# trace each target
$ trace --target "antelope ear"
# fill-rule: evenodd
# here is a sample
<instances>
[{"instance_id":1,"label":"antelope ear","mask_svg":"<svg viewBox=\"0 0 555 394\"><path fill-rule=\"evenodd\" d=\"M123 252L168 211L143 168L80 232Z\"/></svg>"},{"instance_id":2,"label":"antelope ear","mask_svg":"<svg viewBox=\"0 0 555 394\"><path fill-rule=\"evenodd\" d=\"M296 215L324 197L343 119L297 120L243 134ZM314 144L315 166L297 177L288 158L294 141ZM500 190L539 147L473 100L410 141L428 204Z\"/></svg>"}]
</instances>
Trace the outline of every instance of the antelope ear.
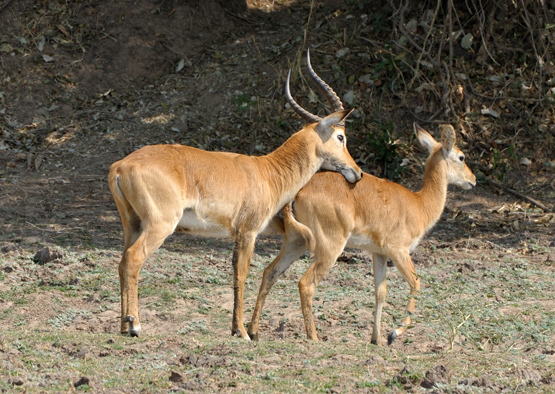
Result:
<instances>
[{"instance_id":1,"label":"antelope ear","mask_svg":"<svg viewBox=\"0 0 555 394\"><path fill-rule=\"evenodd\" d=\"M442 128L442 147L444 156L447 157L455 145L456 141L456 134L454 129L452 125L444 124L439 126Z\"/></svg>"},{"instance_id":2,"label":"antelope ear","mask_svg":"<svg viewBox=\"0 0 555 394\"><path fill-rule=\"evenodd\" d=\"M331 128L343 122L347 117L353 110L344 110L335 112L325 117L318 122L315 129L318 134L322 137L329 138Z\"/></svg>"},{"instance_id":3,"label":"antelope ear","mask_svg":"<svg viewBox=\"0 0 555 394\"><path fill-rule=\"evenodd\" d=\"M415 122L413 125L415 134L418 140L422 147L426 148L429 154L433 153L434 149L437 145L438 144L436 140L424 129L421 127Z\"/></svg>"}]
</instances>

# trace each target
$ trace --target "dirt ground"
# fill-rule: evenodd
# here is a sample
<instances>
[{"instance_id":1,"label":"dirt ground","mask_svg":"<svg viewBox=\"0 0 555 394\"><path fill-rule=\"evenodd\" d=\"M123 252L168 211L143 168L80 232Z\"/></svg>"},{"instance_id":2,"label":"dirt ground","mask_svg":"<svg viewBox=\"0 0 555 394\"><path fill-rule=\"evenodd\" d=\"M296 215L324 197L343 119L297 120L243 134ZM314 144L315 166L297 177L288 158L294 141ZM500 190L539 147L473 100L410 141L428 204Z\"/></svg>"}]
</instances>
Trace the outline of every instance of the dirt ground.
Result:
<instances>
[{"instance_id":1,"label":"dirt ground","mask_svg":"<svg viewBox=\"0 0 555 394\"><path fill-rule=\"evenodd\" d=\"M433 315L433 299L423 300L415 327L389 348L368 352L374 289L369 256L351 249L342 255L336 271L321 286L317 309L322 348L305 341L295 283L309 263L305 260L285 276L283 287L276 288L276 298L269 297L261 326L261 352L234 373L238 356L247 348L228 336L232 305L230 241L173 235L142 271L141 316L146 340L115 339L119 334L119 289L117 269L123 242L120 221L105 179L110 165L143 145L174 142L211 150L223 150L258 155L271 152L302 124L286 106L282 92L287 68L296 70L307 46L311 47L313 67L342 95L356 90L357 123L349 130L350 150L366 171L380 175L364 145L367 133L390 121L407 161L399 182L413 189L419 187L425 157L410 134L414 111L368 85L339 78L335 65L363 70L376 59L360 54L374 49L353 33L369 38L378 20L355 2L326 1L313 2L254 0L214 1L20 1L13 2L0 12L0 226L0 358L9 380L10 389L51 390L67 379L78 382L48 362L50 381L37 369L25 368L26 358L42 350L40 342L62 360L106 360L166 350L175 358L160 361L166 375L175 372L160 390L221 391L257 391L257 386L240 376L263 376L263 381L276 384L272 376L291 364L290 371L311 367L329 375L356 366L369 375L362 384L352 376L336 379L330 387L310 386L267 386L269 391L411 391L435 388L436 392L503 392L527 388L545 392L555 391L554 327L547 327L527 346L528 336L514 336L514 345L494 346L494 335L475 340L471 331L461 333L471 319L453 320L451 335L432 324L418 324ZM417 269L423 271L425 288L440 290L442 279L452 284L477 281L475 308L486 311L493 299L495 318L481 316L483 322L510 320L524 311L517 298L524 297L544 316L542 322L552 321L555 308L553 283L555 254L553 215L525 197L530 197L550 208L555 204L554 166L546 140L524 143L517 159L510 160L500 182L499 167L487 172L501 141L477 137L478 127L459 139L479 182L471 192L451 188L443 217L413 255ZM247 284L247 318L252 310L261 272L279 251L280 237L260 238ZM389 269L391 319L383 323L391 329L409 291L394 268ZM292 90L297 100L314 111L326 111L304 80L294 75ZM25 338L31 331L43 335L31 352L12 346L12 337ZM101 391L119 391L92 375L80 384ZM78 335L102 335L107 345L83 345ZM547 130L555 130L552 105L544 110ZM333 349L355 343L358 350L327 356ZM431 354L437 358L422 365L408 362ZM217 370L228 370L224 384L214 377ZM51 341L42 337L58 332L68 337ZM496 119L486 118L481 127L494 129ZM129 392L141 389L123 382L119 390ZM218 342L194 346L208 336ZM533 316L522 316L522 322L537 321ZM342 59L340 49L354 48ZM472 360L481 366L481 373L471 367ZM274 342L285 343L285 348L273 349ZM467 350L472 341L483 348ZM295 356L286 359L287 345ZM520 286L515 273L525 276ZM423 125L437 131L435 122ZM311 364L309 354L321 364ZM190 380L186 371L198 373ZM472 376L461 371L470 367Z\"/></svg>"}]
</instances>

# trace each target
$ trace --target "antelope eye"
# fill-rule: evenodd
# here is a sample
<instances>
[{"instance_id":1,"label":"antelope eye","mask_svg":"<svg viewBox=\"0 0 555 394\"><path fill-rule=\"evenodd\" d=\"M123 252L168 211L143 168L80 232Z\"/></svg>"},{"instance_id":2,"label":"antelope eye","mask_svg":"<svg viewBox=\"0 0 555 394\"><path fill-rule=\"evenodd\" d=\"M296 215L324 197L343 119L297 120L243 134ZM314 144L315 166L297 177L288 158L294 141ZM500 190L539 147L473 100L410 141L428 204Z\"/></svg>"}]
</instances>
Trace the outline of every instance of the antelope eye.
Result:
<instances>
[{"instance_id":1,"label":"antelope eye","mask_svg":"<svg viewBox=\"0 0 555 394\"><path fill-rule=\"evenodd\" d=\"M337 138L340 142L344 142L344 136L342 134L338 134L337 137Z\"/></svg>"},{"instance_id":2,"label":"antelope eye","mask_svg":"<svg viewBox=\"0 0 555 394\"><path fill-rule=\"evenodd\" d=\"M465 158L462 154L460 157L459 155L459 160L462 162L466 161L465 160Z\"/></svg>"}]
</instances>

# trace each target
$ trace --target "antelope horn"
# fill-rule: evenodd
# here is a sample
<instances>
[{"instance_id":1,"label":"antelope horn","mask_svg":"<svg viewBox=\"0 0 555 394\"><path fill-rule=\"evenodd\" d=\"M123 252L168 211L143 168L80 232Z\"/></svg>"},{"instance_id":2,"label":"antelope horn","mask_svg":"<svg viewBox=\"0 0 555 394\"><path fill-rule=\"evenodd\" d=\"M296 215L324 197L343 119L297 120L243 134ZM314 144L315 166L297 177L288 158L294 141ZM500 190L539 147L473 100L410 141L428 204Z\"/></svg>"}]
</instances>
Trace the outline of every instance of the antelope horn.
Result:
<instances>
[{"instance_id":1,"label":"antelope horn","mask_svg":"<svg viewBox=\"0 0 555 394\"><path fill-rule=\"evenodd\" d=\"M323 93L331 107L333 112L344 110L343 104L340 99L331 87L319 77L313 69L311 65L310 58L309 49L307 49L307 65L308 73L310 77L315 83L319 90Z\"/></svg>"},{"instance_id":2,"label":"antelope horn","mask_svg":"<svg viewBox=\"0 0 555 394\"><path fill-rule=\"evenodd\" d=\"M318 122L322 119L320 117L311 113L304 109L295 101L291 95L290 90L290 78L291 70L289 70L287 76L285 90L285 94L287 101L293 110L307 122L312 123Z\"/></svg>"}]
</instances>

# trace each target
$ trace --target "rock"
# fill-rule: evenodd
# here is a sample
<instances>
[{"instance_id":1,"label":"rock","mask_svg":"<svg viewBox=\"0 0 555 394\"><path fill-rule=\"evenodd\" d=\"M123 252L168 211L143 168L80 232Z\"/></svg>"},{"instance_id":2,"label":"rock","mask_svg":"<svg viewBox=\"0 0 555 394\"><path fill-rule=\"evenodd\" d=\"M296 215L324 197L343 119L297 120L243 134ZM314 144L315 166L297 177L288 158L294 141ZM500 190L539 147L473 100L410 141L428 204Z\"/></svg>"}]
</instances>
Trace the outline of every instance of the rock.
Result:
<instances>
[{"instance_id":1,"label":"rock","mask_svg":"<svg viewBox=\"0 0 555 394\"><path fill-rule=\"evenodd\" d=\"M382 365L386 362L385 361L382 356L376 355L372 355L365 363L366 366Z\"/></svg>"},{"instance_id":2,"label":"rock","mask_svg":"<svg viewBox=\"0 0 555 394\"><path fill-rule=\"evenodd\" d=\"M23 380L22 380L18 378L17 378L13 380L10 380L10 384L14 386L22 386L24 384Z\"/></svg>"},{"instance_id":3,"label":"rock","mask_svg":"<svg viewBox=\"0 0 555 394\"><path fill-rule=\"evenodd\" d=\"M349 48L345 47L340 49L336 52L336 56L337 58L341 58L345 57L348 53L349 52Z\"/></svg>"},{"instance_id":4,"label":"rock","mask_svg":"<svg viewBox=\"0 0 555 394\"><path fill-rule=\"evenodd\" d=\"M421 387L427 388L429 389L435 387L439 383L445 384L449 384L451 378L451 374L444 365L439 365L427 371L425 375L425 379L421 382Z\"/></svg>"},{"instance_id":5,"label":"rock","mask_svg":"<svg viewBox=\"0 0 555 394\"><path fill-rule=\"evenodd\" d=\"M286 325L286 321L282 320L279 322L279 326L275 329L275 332L284 332L285 330Z\"/></svg>"},{"instance_id":6,"label":"rock","mask_svg":"<svg viewBox=\"0 0 555 394\"><path fill-rule=\"evenodd\" d=\"M499 393L503 391L506 387L493 381L486 377L482 377L478 378L470 378L464 379L458 382L459 385L465 385L483 388L490 391L495 393Z\"/></svg>"},{"instance_id":7,"label":"rock","mask_svg":"<svg viewBox=\"0 0 555 394\"><path fill-rule=\"evenodd\" d=\"M406 364L393 378L392 380L387 383L388 387L398 384L402 385L404 390L410 390L415 383L417 383L417 376L412 372Z\"/></svg>"},{"instance_id":8,"label":"rock","mask_svg":"<svg viewBox=\"0 0 555 394\"><path fill-rule=\"evenodd\" d=\"M18 251L19 249L18 245L17 245L13 243L11 243L4 245L0 250L1 252L6 254L11 252Z\"/></svg>"},{"instance_id":9,"label":"rock","mask_svg":"<svg viewBox=\"0 0 555 394\"><path fill-rule=\"evenodd\" d=\"M188 364L198 367L209 367L212 365L211 360L208 356L192 354L191 354L184 360L184 364L188 362Z\"/></svg>"},{"instance_id":10,"label":"rock","mask_svg":"<svg viewBox=\"0 0 555 394\"><path fill-rule=\"evenodd\" d=\"M182 374L172 371L170 376L169 379L171 382L178 383L184 382L184 377Z\"/></svg>"},{"instance_id":11,"label":"rock","mask_svg":"<svg viewBox=\"0 0 555 394\"><path fill-rule=\"evenodd\" d=\"M356 99L356 94L351 90L344 94L343 98L343 102L347 103L350 107L354 107Z\"/></svg>"},{"instance_id":12,"label":"rock","mask_svg":"<svg viewBox=\"0 0 555 394\"><path fill-rule=\"evenodd\" d=\"M78 381L73 384L75 388L85 385L89 385L90 381L91 380L87 377L81 377Z\"/></svg>"},{"instance_id":13,"label":"rock","mask_svg":"<svg viewBox=\"0 0 555 394\"><path fill-rule=\"evenodd\" d=\"M274 327L276 328L280 326L280 324L281 320L277 318L271 318L269 322L270 327Z\"/></svg>"},{"instance_id":14,"label":"rock","mask_svg":"<svg viewBox=\"0 0 555 394\"><path fill-rule=\"evenodd\" d=\"M462 263L458 264L457 268L457 272L461 273L464 275L465 275L476 270L475 266L473 264L466 262L464 263Z\"/></svg>"},{"instance_id":15,"label":"rock","mask_svg":"<svg viewBox=\"0 0 555 394\"><path fill-rule=\"evenodd\" d=\"M39 265L43 265L49 262L53 261L60 260L63 258L63 254L59 251L55 250L51 250L49 247L45 247L36 253L32 260Z\"/></svg>"},{"instance_id":16,"label":"rock","mask_svg":"<svg viewBox=\"0 0 555 394\"><path fill-rule=\"evenodd\" d=\"M85 348L82 348L77 352L72 355L75 357L81 359L85 359L88 352L89 351Z\"/></svg>"},{"instance_id":17,"label":"rock","mask_svg":"<svg viewBox=\"0 0 555 394\"><path fill-rule=\"evenodd\" d=\"M538 371L516 367L513 367L508 373L516 375L523 384L530 385L537 385L541 382L542 378L541 374Z\"/></svg>"}]
</instances>

